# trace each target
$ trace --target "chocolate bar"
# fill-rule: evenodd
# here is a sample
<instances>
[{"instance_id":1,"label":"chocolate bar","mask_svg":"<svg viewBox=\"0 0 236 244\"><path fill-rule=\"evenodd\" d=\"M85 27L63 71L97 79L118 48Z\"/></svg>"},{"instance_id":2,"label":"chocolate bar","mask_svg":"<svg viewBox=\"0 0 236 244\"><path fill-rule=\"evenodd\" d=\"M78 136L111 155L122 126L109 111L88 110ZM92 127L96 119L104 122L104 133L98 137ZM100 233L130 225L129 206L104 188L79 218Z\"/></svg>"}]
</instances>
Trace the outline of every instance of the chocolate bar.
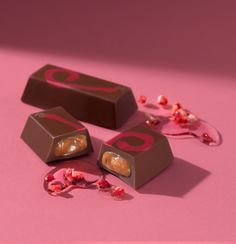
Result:
<instances>
[{"instance_id":1,"label":"chocolate bar","mask_svg":"<svg viewBox=\"0 0 236 244\"><path fill-rule=\"evenodd\" d=\"M77 119L107 128L114 129L121 127L137 109L137 105L133 95L132 90L128 87L101 79L67 69L58 67L51 65L46 65L30 76L22 97L23 102L45 109L51 108L57 106L61 106Z\"/></svg>"},{"instance_id":2,"label":"chocolate bar","mask_svg":"<svg viewBox=\"0 0 236 244\"><path fill-rule=\"evenodd\" d=\"M58 160L70 158L87 154L93 151L89 133L87 129L61 107L55 107L55 108L30 115L23 130L21 137L44 162L48 162Z\"/></svg>"},{"instance_id":3,"label":"chocolate bar","mask_svg":"<svg viewBox=\"0 0 236 244\"><path fill-rule=\"evenodd\" d=\"M153 130L144 123L142 123L119 134L102 145L98 158L98 166L106 170L115 175L134 188L137 189L162 171L171 163L173 156L170 146L167 139L164 135L160 134Z\"/></svg>"}]
</instances>

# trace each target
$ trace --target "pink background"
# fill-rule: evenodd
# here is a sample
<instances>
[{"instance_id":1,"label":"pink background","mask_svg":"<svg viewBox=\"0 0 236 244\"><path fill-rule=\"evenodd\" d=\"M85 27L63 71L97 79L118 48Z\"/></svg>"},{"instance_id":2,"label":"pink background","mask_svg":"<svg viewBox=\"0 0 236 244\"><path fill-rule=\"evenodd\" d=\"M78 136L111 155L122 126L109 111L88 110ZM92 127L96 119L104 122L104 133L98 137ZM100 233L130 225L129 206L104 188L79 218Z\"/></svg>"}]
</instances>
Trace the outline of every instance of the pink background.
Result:
<instances>
[{"instance_id":1,"label":"pink background","mask_svg":"<svg viewBox=\"0 0 236 244\"><path fill-rule=\"evenodd\" d=\"M0 195L0 243L12 243L17 242L28 243L52 243L84 241L201 241L231 241L236 239L236 210L235 141L235 137L236 71L236 32L235 1L151 1L44 1L9 1L0 2L0 55L1 85L0 94L1 122ZM150 102L155 102L156 96L163 93L167 95L171 102L178 101L202 118L214 125L223 135L223 144L218 147L209 147L193 139L183 140L169 139L175 158L171 167L139 190L135 191L114 177L109 175L110 181L125 188L130 196L130 200L118 201L107 199L95 191L84 190L72 191L73 198L50 197L44 190L42 183L44 175L54 167L43 163L19 138L27 117L40 109L22 103L20 99L28 77L33 72L47 62L118 82L132 87L136 97L142 94L147 95ZM94 164L101 141L107 140L119 132L97 127L89 124L85 124L94 138L95 154L85 159ZM136 114L125 127L137 122L140 114ZM81 158L68 163L68 165L80 163Z\"/></svg>"}]
</instances>

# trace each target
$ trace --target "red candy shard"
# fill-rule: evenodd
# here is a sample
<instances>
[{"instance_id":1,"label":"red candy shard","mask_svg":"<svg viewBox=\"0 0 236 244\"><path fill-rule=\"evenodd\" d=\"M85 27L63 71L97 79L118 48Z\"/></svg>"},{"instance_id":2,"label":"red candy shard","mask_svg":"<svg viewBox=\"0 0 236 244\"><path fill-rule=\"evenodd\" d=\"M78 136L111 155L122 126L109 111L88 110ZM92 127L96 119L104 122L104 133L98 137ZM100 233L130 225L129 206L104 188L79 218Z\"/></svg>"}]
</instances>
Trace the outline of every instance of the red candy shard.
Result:
<instances>
[{"instance_id":1,"label":"red candy shard","mask_svg":"<svg viewBox=\"0 0 236 244\"><path fill-rule=\"evenodd\" d=\"M179 108L181 109L176 110L174 114L173 115L173 120L180 124L183 123L187 123L188 119L188 112L183 109Z\"/></svg>"},{"instance_id":2,"label":"red candy shard","mask_svg":"<svg viewBox=\"0 0 236 244\"><path fill-rule=\"evenodd\" d=\"M160 122L159 117L152 115L148 113L145 113L144 115L146 120L145 121L146 124L151 127L154 126L158 125Z\"/></svg>"},{"instance_id":3,"label":"red candy shard","mask_svg":"<svg viewBox=\"0 0 236 244\"><path fill-rule=\"evenodd\" d=\"M84 177L82 173L78 171L74 170L72 172L72 177L78 181L79 180L85 179L84 178Z\"/></svg>"},{"instance_id":4,"label":"red candy shard","mask_svg":"<svg viewBox=\"0 0 236 244\"><path fill-rule=\"evenodd\" d=\"M165 106L163 105L167 105L168 101L167 97L163 95L159 95L157 99L157 103L160 105Z\"/></svg>"},{"instance_id":5,"label":"red candy shard","mask_svg":"<svg viewBox=\"0 0 236 244\"><path fill-rule=\"evenodd\" d=\"M98 181L96 184L98 188L99 189L103 190L108 189L112 186L111 185L108 181L103 179L103 180Z\"/></svg>"},{"instance_id":6,"label":"red candy shard","mask_svg":"<svg viewBox=\"0 0 236 244\"><path fill-rule=\"evenodd\" d=\"M64 184L63 184L60 182L53 182L53 183L48 185L48 190L54 193L59 193L65 188Z\"/></svg>"},{"instance_id":7,"label":"red candy shard","mask_svg":"<svg viewBox=\"0 0 236 244\"><path fill-rule=\"evenodd\" d=\"M45 176L44 180L48 182L50 182L55 179L53 175L49 174L50 175Z\"/></svg>"},{"instance_id":8,"label":"red candy shard","mask_svg":"<svg viewBox=\"0 0 236 244\"><path fill-rule=\"evenodd\" d=\"M144 104L145 104L147 100L146 96L142 95L141 95L138 100L139 103Z\"/></svg>"},{"instance_id":9,"label":"red candy shard","mask_svg":"<svg viewBox=\"0 0 236 244\"><path fill-rule=\"evenodd\" d=\"M67 179L67 181L72 183L73 184L84 179L84 177L82 173L73 169L69 168L65 171L64 176L66 181Z\"/></svg>"},{"instance_id":10,"label":"red candy shard","mask_svg":"<svg viewBox=\"0 0 236 244\"><path fill-rule=\"evenodd\" d=\"M174 114L178 109L182 108L181 104L177 102L178 103L174 103L172 106L172 114Z\"/></svg>"},{"instance_id":11,"label":"red candy shard","mask_svg":"<svg viewBox=\"0 0 236 244\"><path fill-rule=\"evenodd\" d=\"M125 194L125 193L124 189L118 186L117 186L113 188L111 192L111 194L113 197L122 198Z\"/></svg>"},{"instance_id":12,"label":"red candy shard","mask_svg":"<svg viewBox=\"0 0 236 244\"><path fill-rule=\"evenodd\" d=\"M202 133L201 138L200 136L200 140L204 143L209 144L214 142L214 140L207 134L209 133Z\"/></svg>"},{"instance_id":13,"label":"red candy shard","mask_svg":"<svg viewBox=\"0 0 236 244\"><path fill-rule=\"evenodd\" d=\"M190 124L192 124L198 121L198 119L194 114L190 113L189 113L187 117L187 122Z\"/></svg>"},{"instance_id":14,"label":"red candy shard","mask_svg":"<svg viewBox=\"0 0 236 244\"><path fill-rule=\"evenodd\" d=\"M65 180L70 181L68 182L72 182L74 179L72 176L72 168L71 170L70 168L66 170L64 174Z\"/></svg>"}]
</instances>

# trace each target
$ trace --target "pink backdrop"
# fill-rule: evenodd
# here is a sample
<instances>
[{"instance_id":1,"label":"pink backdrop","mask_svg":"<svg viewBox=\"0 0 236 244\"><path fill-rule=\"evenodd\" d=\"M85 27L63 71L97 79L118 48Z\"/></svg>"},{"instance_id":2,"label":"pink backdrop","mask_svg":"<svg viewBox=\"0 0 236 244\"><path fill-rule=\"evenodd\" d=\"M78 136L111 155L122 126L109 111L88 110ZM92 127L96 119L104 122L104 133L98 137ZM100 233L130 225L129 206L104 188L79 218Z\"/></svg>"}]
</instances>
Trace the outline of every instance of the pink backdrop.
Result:
<instances>
[{"instance_id":1,"label":"pink backdrop","mask_svg":"<svg viewBox=\"0 0 236 244\"><path fill-rule=\"evenodd\" d=\"M235 66L236 62L235 1L118 1L44 1L33 2L24 0L0 2L0 40L1 86L0 93L1 119L0 197L0 243L12 243L17 242L28 243L52 243L84 241L183 241L230 241L236 239L236 214L235 139L234 141L236 118L234 113L236 101ZM42 184L44 175L54 167L43 163L19 138L28 115L40 109L21 103L20 99L28 77L33 72L47 62L118 82L132 87L136 97L142 94L147 95L150 102L154 102L158 94L166 94L171 102L179 101L202 118L214 125L223 135L223 144L218 147L208 147L194 139L184 140L169 139L175 158L171 167L139 190L135 191L114 177L109 175L110 181L125 188L130 198L124 201L114 201L106 198L94 191L84 190L72 191L73 198L50 197L44 190ZM84 123L94 138L95 154L83 160L95 163L101 141L107 140L119 132L105 129ZM139 121L139 113L130 119L126 127ZM66 164L73 165L83 159L78 159Z\"/></svg>"}]
</instances>

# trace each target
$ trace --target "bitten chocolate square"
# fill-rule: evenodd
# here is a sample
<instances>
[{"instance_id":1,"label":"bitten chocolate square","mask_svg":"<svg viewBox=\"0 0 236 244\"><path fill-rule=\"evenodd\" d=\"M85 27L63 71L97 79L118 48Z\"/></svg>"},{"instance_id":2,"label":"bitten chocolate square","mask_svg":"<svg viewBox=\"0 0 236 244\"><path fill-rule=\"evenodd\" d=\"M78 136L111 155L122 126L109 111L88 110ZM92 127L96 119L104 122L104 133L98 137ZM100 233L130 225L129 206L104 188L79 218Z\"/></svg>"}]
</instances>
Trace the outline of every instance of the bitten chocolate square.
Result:
<instances>
[{"instance_id":1,"label":"bitten chocolate square","mask_svg":"<svg viewBox=\"0 0 236 244\"><path fill-rule=\"evenodd\" d=\"M104 169L115 175L134 188L137 189L165 169L171 163L173 156L168 140L164 135L158 133L150 128L144 123L143 123L119 134L102 145L98 158L98 166Z\"/></svg>"},{"instance_id":2,"label":"bitten chocolate square","mask_svg":"<svg viewBox=\"0 0 236 244\"><path fill-rule=\"evenodd\" d=\"M30 115L26 123L22 133L21 137L30 148L45 162L47 162L64 159L80 156L92 152L93 150L88 130L79 122L68 113L61 107L57 107Z\"/></svg>"},{"instance_id":3,"label":"bitten chocolate square","mask_svg":"<svg viewBox=\"0 0 236 244\"><path fill-rule=\"evenodd\" d=\"M48 109L57 106L61 106L73 116L77 119L100 126L112 129L120 128L137 109L137 105L132 91L129 87L85 74L67 69L58 67L53 65L46 65L30 76L22 96L22 101L26 103L39 107L43 109Z\"/></svg>"}]
</instances>

